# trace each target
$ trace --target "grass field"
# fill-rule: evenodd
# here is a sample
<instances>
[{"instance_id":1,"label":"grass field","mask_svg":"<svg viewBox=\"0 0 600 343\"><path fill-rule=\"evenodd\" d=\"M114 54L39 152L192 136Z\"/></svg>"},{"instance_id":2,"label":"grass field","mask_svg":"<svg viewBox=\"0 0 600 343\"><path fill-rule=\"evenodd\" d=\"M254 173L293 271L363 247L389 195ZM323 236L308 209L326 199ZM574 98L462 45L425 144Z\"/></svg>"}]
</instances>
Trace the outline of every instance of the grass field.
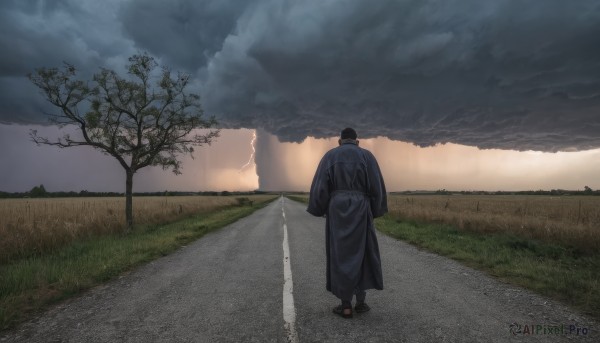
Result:
<instances>
[{"instance_id":1,"label":"grass field","mask_svg":"<svg viewBox=\"0 0 600 343\"><path fill-rule=\"evenodd\" d=\"M388 200L389 213L383 217L376 219L376 228L383 233L433 252L455 259L471 267L482 270L504 281L530 289L568 304L600 320L600 226L598 222L600 199L592 197L569 197L557 198L541 196L403 196L391 195ZM309 199L306 195L288 196L293 200L305 202Z\"/></svg>"},{"instance_id":2,"label":"grass field","mask_svg":"<svg viewBox=\"0 0 600 343\"><path fill-rule=\"evenodd\" d=\"M42 199L0 199L0 264L10 260L53 251L71 242L92 237L123 232L125 228L125 198L64 198ZM138 228L170 222L201 213L206 213L237 204L245 198L260 202L272 196L266 195L254 195L249 197L215 196L134 197L133 202L134 221Z\"/></svg>"},{"instance_id":3,"label":"grass field","mask_svg":"<svg viewBox=\"0 0 600 343\"><path fill-rule=\"evenodd\" d=\"M179 205L191 207L196 204L199 212L184 219L166 224L146 224L138 227L129 234L98 232L94 233L99 235L86 239L82 238L58 245L50 250L11 260L0 265L0 330L9 328L50 304L106 281L136 266L167 254L213 230L220 228L254 212L276 198L272 195L248 197L254 204L244 201L242 205L234 198L229 199L215 198L181 199L169 198L167 204L173 200L176 210ZM143 203L147 206L146 213L153 220L163 220L163 217L153 217L151 211L159 211L161 199L138 199L138 204ZM87 199L87 204L106 204L100 198L98 202ZM184 213L173 214L167 209L165 214L177 216ZM203 205L199 205L197 200L203 200ZM72 204L77 201L72 201L65 204ZM48 232L47 237L52 237Z\"/></svg>"},{"instance_id":4,"label":"grass field","mask_svg":"<svg viewBox=\"0 0 600 343\"><path fill-rule=\"evenodd\" d=\"M594 253L600 250L600 197L588 196L531 196L459 195L446 196L438 195L421 195L415 196L393 195L388 198L388 204L391 214L400 219L422 222L448 224L461 230L484 233L500 232L505 233L512 233L520 237L529 238L560 245L572 247L584 253Z\"/></svg>"}]
</instances>

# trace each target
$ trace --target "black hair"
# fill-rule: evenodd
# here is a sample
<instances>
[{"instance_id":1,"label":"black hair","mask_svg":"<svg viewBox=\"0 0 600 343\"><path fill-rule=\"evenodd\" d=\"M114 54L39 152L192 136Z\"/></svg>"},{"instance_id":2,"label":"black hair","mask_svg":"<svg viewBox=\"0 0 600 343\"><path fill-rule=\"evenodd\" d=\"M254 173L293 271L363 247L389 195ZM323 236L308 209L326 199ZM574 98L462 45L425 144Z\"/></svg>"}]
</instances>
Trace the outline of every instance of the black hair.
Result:
<instances>
[{"instance_id":1,"label":"black hair","mask_svg":"<svg viewBox=\"0 0 600 343\"><path fill-rule=\"evenodd\" d=\"M351 128L346 128L341 131L341 135L340 138L343 139L351 139L356 140L357 138L357 134L355 130Z\"/></svg>"}]
</instances>

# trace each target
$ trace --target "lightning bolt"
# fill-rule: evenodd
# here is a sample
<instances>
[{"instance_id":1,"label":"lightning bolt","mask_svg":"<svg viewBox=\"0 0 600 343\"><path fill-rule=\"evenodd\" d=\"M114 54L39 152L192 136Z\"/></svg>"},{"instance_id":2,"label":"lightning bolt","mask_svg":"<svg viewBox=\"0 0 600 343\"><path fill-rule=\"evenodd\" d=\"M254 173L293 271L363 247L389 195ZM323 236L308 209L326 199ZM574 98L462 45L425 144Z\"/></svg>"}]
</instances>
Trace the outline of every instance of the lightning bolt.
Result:
<instances>
[{"instance_id":1,"label":"lightning bolt","mask_svg":"<svg viewBox=\"0 0 600 343\"><path fill-rule=\"evenodd\" d=\"M252 150L252 152L249 159L247 163L241 167L239 171L240 173L248 166L253 162L254 156L256 151L255 148L254 144L256 139L256 130L255 132L254 130L252 139L250 143Z\"/></svg>"}]
</instances>

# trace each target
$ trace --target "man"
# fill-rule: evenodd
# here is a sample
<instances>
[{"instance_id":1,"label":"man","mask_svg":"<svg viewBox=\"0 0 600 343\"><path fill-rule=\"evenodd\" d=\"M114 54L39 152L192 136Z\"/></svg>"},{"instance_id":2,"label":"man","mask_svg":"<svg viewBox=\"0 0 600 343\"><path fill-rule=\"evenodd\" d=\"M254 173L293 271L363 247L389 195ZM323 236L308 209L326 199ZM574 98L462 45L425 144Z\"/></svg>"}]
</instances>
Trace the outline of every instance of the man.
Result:
<instances>
[{"instance_id":1,"label":"man","mask_svg":"<svg viewBox=\"0 0 600 343\"><path fill-rule=\"evenodd\" d=\"M327 152L322 159L316 171L311 187L309 203L307 211L316 216L326 216L326 223L327 289L340 299L342 304L334 308L333 312L345 318L352 318L352 297L356 294L356 304L354 310L358 313L365 312L370 309L365 300L367 289L383 290L383 284L379 249L373 223L373 219L387 213L387 200L384 182L377 162L372 153L359 147L356 131L351 128L347 128L341 131L339 146Z\"/></svg>"}]
</instances>

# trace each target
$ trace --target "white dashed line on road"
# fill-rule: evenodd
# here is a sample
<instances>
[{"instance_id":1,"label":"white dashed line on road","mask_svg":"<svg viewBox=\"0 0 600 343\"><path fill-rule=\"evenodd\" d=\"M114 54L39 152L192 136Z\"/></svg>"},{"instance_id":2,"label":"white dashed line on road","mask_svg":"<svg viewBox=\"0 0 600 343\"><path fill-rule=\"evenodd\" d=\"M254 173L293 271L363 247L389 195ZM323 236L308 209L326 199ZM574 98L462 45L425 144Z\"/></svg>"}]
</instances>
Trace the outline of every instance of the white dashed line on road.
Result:
<instances>
[{"instance_id":1,"label":"white dashed line on road","mask_svg":"<svg viewBox=\"0 0 600 343\"><path fill-rule=\"evenodd\" d=\"M284 274L283 297L283 308L284 332L287 342L298 342L298 337L295 328L295 319L296 315L295 311L293 293L293 285L290 255L289 248L287 227L284 206L284 199L283 196L281 201L282 205L283 227L284 234L283 243L283 256Z\"/></svg>"}]
</instances>

